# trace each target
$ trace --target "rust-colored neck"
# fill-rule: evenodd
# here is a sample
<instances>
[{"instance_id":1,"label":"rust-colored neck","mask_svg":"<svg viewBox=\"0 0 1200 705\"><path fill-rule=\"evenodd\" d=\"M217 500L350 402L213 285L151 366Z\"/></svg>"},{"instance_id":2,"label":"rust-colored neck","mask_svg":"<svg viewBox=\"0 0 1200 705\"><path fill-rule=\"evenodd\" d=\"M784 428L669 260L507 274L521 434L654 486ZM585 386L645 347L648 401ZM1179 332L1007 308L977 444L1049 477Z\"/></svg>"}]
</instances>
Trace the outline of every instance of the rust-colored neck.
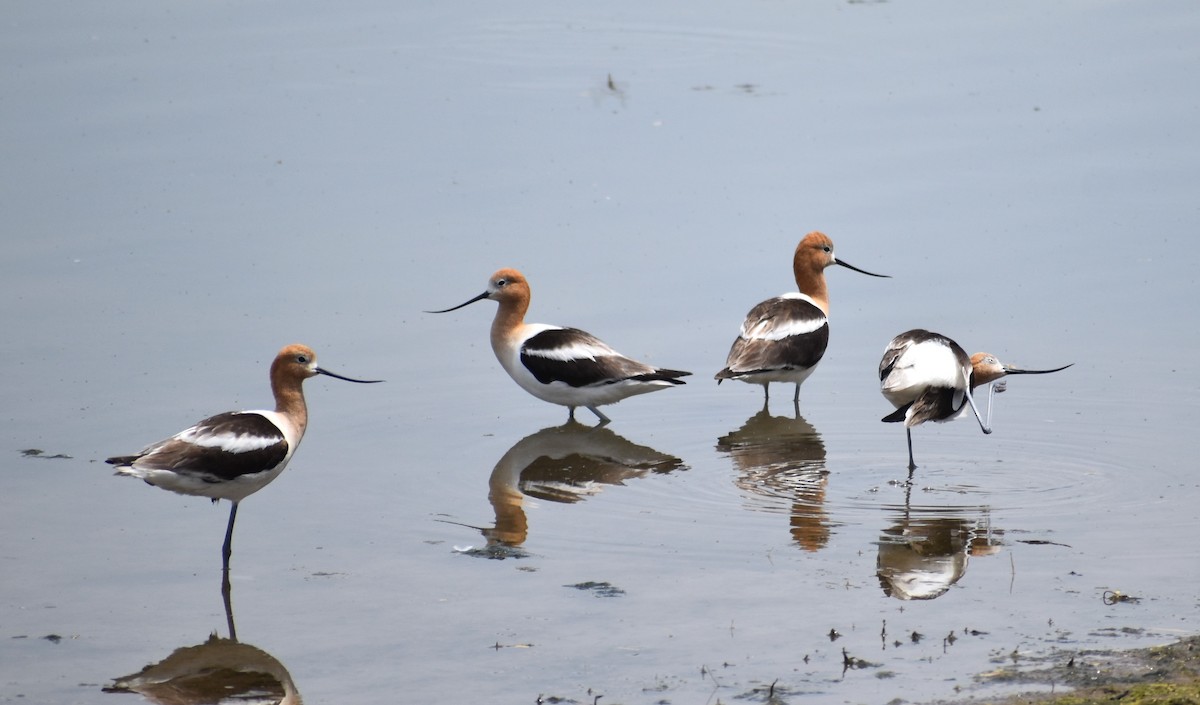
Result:
<instances>
[{"instance_id":1,"label":"rust-colored neck","mask_svg":"<svg viewBox=\"0 0 1200 705\"><path fill-rule=\"evenodd\" d=\"M295 371L278 362L272 366L271 375L271 385L276 404L275 411L291 419L299 434L303 434L307 424L307 409L302 386L303 378L296 375Z\"/></svg>"},{"instance_id":2,"label":"rust-colored neck","mask_svg":"<svg viewBox=\"0 0 1200 705\"><path fill-rule=\"evenodd\" d=\"M521 329L529 306L529 291L527 285L523 283L517 284L510 284L512 288L506 289L498 300L499 305L491 329L491 340L494 347L506 341L508 337Z\"/></svg>"},{"instance_id":3,"label":"rust-colored neck","mask_svg":"<svg viewBox=\"0 0 1200 705\"><path fill-rule=\"evenodd\" d=\"M800 292L810 297L822 310L828 316L829 311L828 290L825 277L823 273L824 265L814 261L810 253L802 249L798 249L794 257L794 273L797 286Z\"/></svg>"}]
</instances>

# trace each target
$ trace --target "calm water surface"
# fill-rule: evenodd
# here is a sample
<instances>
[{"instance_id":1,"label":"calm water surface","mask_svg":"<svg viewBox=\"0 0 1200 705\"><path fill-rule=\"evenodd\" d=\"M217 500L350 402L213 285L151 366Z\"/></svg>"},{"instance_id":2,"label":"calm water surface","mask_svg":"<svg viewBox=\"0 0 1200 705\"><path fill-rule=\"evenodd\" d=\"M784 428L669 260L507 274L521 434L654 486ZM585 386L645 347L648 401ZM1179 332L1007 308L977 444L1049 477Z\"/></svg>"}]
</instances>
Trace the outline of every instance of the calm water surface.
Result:
<instances>
[{"instance_id":1,"label":"calm water surface","mask_svg":"<svg viewBox=\"0 0 1200 705\"><path fill-rule=\"evenodd\" d=\"M1191 305L1197 296L1200 12L1192 3L863 3L408 5L368 3L16 3L0 24L0 209L4 215L0 420L0 702L111 703L144 697L104 691L146 684L205 664L216 676L196 688L252 701L532 703L541 695L585 704L763 702L773 682L778 703L925 701L994 691L981 672L1065 661L1076 650L1158 644L1200 630L1200 488L1190 441L1200 406L1186 357L1200 345ZM281 345L310 343L330 370L389 382L367 388L318 377L307 384L312 423L303 449L280 479L241 506L232 566L234 643L220 593L219 550L228 509L112 476L104 457L132 451L215 411L269 405L266 366ZM487 344L490 302L438 317L422 313L473 297L499 266L522 268L535 292L530 320L586 327L633 357L696 372L687 386L608 407L609 428L562 427L566 412L527 396L502 373ZM890 280L831 270L832 344L795 410L782 387L766 410L757 387L712 381L747 309L791 288L791 249L811 229L829 232L841 258ZM991 437L969 422L916 429L916 481L907 489L903 430L877 421L890 411L874 376L884 343L909 327L928 327L1028 368L1076 365L1056 375L1013 379L996 401ZM1105 605L1107 590L1142 599Z\"/></svg>"}]
</instances>

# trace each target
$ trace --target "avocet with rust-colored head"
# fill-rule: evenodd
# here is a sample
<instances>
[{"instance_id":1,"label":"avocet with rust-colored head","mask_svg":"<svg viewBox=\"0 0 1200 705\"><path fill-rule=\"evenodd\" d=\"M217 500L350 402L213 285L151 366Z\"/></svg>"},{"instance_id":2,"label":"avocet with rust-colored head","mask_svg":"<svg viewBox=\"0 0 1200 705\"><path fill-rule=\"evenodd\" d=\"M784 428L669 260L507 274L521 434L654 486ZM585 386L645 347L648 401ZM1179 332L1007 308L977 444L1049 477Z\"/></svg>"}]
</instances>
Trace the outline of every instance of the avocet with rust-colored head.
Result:
<instances>
[{"instance_id":1,"label":"avocet with rust-colored head","mask_svg":"<svg viewBox=\"0 0 1200 705\"><path fill-rule=\"evenodd\" d=\"M798 402L800 386L812 373L826 351L829 338L829 300L824 271L828 266L837 265L874 277L889 278L862 270L836 258L831 239L823 233L813 232L805 236L796 247L793 259L793 271L799 293L789 293L761 302L749 311L729 352L725 368L714 376L719 383L727 378L764 386L764 399L769 399L769 383L774 382L795 383L794 402Z\"/></svg>"},{"instance_id":2,"label":"avocet with rust-colored head","mask_svg":"<svg viewBox=\"0 0 1200 705\"><path fill-rule=\"evenodd\" d=\"M625 357L599 339L582 330L542 324L530 324L523 321L530 303L530 288L525 277L515 269L501 269L492 275L484 292L458 306L428 313L447 313L484 299L496 300L499 305L491 329L491 344L498 361L514 381L533 396L548 402L569 407L569 418L573 419L575 407L585 407L594 413L603 424L611 420L597 407L617 402L628 397L684 384L680 378L691 372L659 368Z\"/></svg>"},{"instance_id":3,"label":"avocet with rust-colored head","mask_svg":"<svg viewBox=\"0 0 1200 705\"><path fill-rule=\"evenodd\" d=\"M140 478L149 484L181 494L208 497L215 502L224 498L232 503L222 553L226 573L231 552L232 533L240 501L267 485L284 470L304 435L308 418L302 383L306 379L320 374L357 383L373 383L381 381L351 379L318 367L315 353L308 346L293 344L280 350L270 367L270 379L275 401L275 410L232 411L212 416L171 437L148 446L135 455L108 458L106 462L117 466L117 474Z\"/></svg>"},{"instance_id":4,"label":"avocet with rust-colored head","mask_svg":"<svg viewBox=\"0 0 1200 705\"><path fill-rule=\"evenodd\" d=\"M1002 364L993 354L981 352L969 357L962 347L948 337L922 329L914 329L897 336L889 343L880 362L879 373L882 394L896 407L896 411L882 418L883 422L904 422L907 434L910 470L916 467L913 459L911 435L911 428L927 421L943 422L959 417L970 406L984 434L990 434L991 401L996 387L989 387L987 421L980 413L972 393L976 388L1014 374L1047 374L1065 369L1072 364L1048 370L1028 370Z\"/></svg>"}]
</instances>

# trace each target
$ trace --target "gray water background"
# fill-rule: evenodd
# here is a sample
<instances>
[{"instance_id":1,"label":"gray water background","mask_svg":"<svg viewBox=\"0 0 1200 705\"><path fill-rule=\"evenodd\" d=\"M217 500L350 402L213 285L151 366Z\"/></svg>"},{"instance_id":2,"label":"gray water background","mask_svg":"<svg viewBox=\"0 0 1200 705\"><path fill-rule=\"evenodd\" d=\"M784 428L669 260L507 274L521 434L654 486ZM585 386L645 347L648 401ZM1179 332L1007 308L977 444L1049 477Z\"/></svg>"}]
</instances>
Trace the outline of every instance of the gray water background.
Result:
<instances>
[{"instance_id":1,"label":"gray water background","mask_svg":"<svg viewBox=\"0 0 1200 705\"><path fill-rule=\"evenodd\" d=\"M133 699L100 688L227 627L219 589L219 549L227 508L112 477L104 457L133 451L218 410L269 406L266 366L283 343L307 342L334 372L389 380L367 388L318 377L308 383L310 431L290 469L241 509L231 574L238 636L282 662L307 703L533 702L538 695L611 703L762 701L771 682L787 702L890 702L993 692L976 673L1062 661L1079 650L1159 644L1200 628L1200 487L1194 458L1196 314L1200 172L1200 10L1192 2L448 3L13 3L0 23L0 289L0 437L0 702L91 703ZM487 347L490 302L439 317L421 313L473 297L499 266L522 268L534 288L530 320L583 327L637 358L696 372L687 386L609 406L609 459L598 469L576 459L579 502L519 493L493 505L493 485L512 490L512 461L566 416L508 381ZM794 243L814 228L832 235L840 258L892 280L830 270L832 337L826 358L804 388L798 422L782 388L764 420L758 387L711 381L750 305L790 289ZM874 375L885 342L910 327L928 327L1017 365L1075 367L1052 376L1014 379L996 401L991 437L968 421L916 429L917 477L906 504L903 430L877 420L890 411ZM887 597L876 574L882 557L915 522L949 531L965 571L944 595L921 602ZM510 525L515 511L528 525L506 560L486 560L484 529ZM768 433L739 446L729 437L764 423ZM845 671L843 651L877 665ZM1143 599L1106 606L1113 589ZM624 592L569 588L591 580Z\"/></svg>"}]
</instances>

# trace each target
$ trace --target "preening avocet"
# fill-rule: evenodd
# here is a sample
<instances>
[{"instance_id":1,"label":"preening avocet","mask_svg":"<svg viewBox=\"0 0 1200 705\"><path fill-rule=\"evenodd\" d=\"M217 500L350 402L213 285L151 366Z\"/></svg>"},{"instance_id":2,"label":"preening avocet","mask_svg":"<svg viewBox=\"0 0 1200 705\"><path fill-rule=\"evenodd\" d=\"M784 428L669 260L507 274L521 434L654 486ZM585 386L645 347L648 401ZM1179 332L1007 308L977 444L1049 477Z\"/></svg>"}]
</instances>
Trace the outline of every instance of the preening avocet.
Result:
<instances>
[{"instance_id":1,"label":"preening avocet","mask_svg":"<svg viewBox=\"0 0 1200 705\"><path fill-rule=\"evenodd\" d=\"M822 232L810 232L797 245L793 259L793 270L799 293L789 293L761 302L749 311L727 357L726 367L715 375L718 384L727 378L763 385L765 399L769 399L769 383L782 382L795 384L794 402L798 402L800 386L811 374L824 355L829 339L828 317L829 311L828 291L823 269L835 264L874 277L890 278L857 268L835 257L832 240Z\"/></svg>"},{"instance_id":2,"label":"preening avocet","mask_svg":"<svg viewBox=\"0 0 1200 705\"><path fill-rule=\"evenodd\" d=\"M269 368L276 409L226 412L210 417L171 437L148 446L135 455L108 458L106 462L117 466L116 474L137 477L152 485L178 493L211 498L214 503L223 498L232 502L222 553L226 573L231 552L232 534L239 502L267 485L281 473L293 455L305 432L308 418L302 386L304 380L319 374L357 383L375 383L382 380L360 380L348 378L318 367L315 353L308 346L293 344L282 348Z\"/></svg>"},{"instance_id":3,"label":"preening avocet","mask_svg":"<svg viewBox=\"0 0 1200 705\"><path fill-rule=\"evenodd\" d=\"M990 434L991 401L996 388L990 386L987 421L981 416L972 394L977 387L994 382L1009 374L1047 374L1065 369L1072 364L1048 370L1028 370L1002 364L994 355L981 352L969 357L962 347L948 337L922 329L913 329L897 336L889 343L880 362L879 373L882 394L896 407L896 411L882 418L884 422L904 422L907 434L910 470L916 468L912 451L911 428L927 421L943 422L959 417L969 405L984 434Z\"/></svg>"},{"instance_id":4,"label":"preening avocet","mask_svg":"<svg viewBox=\"0 0 1200 705\"><path fill-rule=\"evenodd\" d=\"M526 324L524 318L530 303L530 288L525 277L515 269L501 269L492 275L484 292L458 306L428 313L447 313L484 299L496 300L499 305L491 329L491 345L500 364L518 385L540 400L569 407L569 418L573 420L575 407L587 407L605 424L611 420L597 408L632 396L684 384L680 378L691 372L658 368L625 357L597 338L582 330L542 324Z\"/></svg>"}]
</instances>

